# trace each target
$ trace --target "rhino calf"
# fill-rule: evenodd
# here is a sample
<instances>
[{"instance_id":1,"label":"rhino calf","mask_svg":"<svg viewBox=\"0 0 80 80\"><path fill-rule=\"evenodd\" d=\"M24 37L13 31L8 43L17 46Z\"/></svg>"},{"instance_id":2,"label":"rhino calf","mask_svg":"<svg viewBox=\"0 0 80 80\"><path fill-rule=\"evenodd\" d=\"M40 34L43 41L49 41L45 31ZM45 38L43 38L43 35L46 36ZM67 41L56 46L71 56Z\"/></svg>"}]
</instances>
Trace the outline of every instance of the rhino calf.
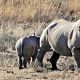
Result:
<instances>
[{"instance_id":1,"label":"rhino calf","mask_svg":"<svg viewBox=\"0 0 80 80\"><path fill-rule=\"evenodd\" d=\"M27 68L27 62L30 62L30 58L32 57L32 62L34 62L38 51L39 45L39 39L41 39L37 36L28 36L30 37L25 37L20 39L17 41L15 47L17 55L18 53L19 61L19 69L22 69L24 65L24 68Z\"/></svg>"}]
</instances>

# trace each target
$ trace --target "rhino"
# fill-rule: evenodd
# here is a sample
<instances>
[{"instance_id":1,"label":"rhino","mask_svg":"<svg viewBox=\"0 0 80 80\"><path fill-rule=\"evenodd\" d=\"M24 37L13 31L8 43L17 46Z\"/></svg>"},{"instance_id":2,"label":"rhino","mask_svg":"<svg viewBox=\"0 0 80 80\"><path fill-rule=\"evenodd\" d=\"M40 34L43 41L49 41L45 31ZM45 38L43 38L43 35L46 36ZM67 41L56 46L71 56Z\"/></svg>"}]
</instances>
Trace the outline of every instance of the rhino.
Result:
<instances>
[{"instance_id":1,"label":"rhino","mask_svg":"<svg viewBox=\"0 0 80 80\"><path fill-rule=\"evenodd\" d=\"M43 64L43 59L45 55L46 52L49 51L50 51L50 48L53 52L53 54L50 60L52 66L52 70L58 69L57 68L56 64L60 56L60 55L65 56L71 56L71 57L73 56L77 64L79 70L80 68L80 20L79 20L75 22L70 22L66 20L62 19L57 19L59 20L53 20L43 31L40 38L40 49L38 53L37 57L35 61L35 65L40 66L40 68Z\"/></svg>"},{"instance_id":2,"label":"rhino","mask_svg":"<svg viewBox=\"0 0 80 80\"><path fill-rule=\"evenodd\" d=\"M30 60L32 57L32 62L34 62L36 57L39 46L39 41L40 37L36 36L29 36L27 37L21 38L17 41L15 46L16 52L18 56L19 60L19 69L23 69L24 68L22 67L27 68L27 63L31 61Z\"/></svg>"}]
</instances>

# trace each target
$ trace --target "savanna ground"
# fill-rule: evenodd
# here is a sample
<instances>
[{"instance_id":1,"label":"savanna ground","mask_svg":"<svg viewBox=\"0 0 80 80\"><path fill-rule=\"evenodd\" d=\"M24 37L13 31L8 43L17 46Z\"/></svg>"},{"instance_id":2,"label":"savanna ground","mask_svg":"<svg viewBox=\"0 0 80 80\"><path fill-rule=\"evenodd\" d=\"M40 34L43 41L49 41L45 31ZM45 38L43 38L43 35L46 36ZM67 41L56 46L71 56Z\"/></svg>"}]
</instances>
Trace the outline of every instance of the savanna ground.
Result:
<instances>
[{"instance_id":1,"label":"savanna ground","mask_svg":"<svg viewBox=\"0 0 80 80\"><path fill-rule=\"evenodd\" d=\"M35 72L31 65L28 66L28 69L19 70L18 67L18 59L14 49L14 46L17 40L22 37L33 34L34 32L38 35L41 35L42 30L52 21L55 19L59 19L61 18L65 19L69 21L75 21L79 19L80 17L80 0L0 0L0 80L41 80L39 79L44 80L79 80L80 78L80 73L79 73L76 71L72 71L73 69L77 69L76 67L76 63L73 57L72 58L68 57L66 60L66 57L61 56L57 64L58 68L62 70L60 71L51 71L49 68L51 67L51 63L50 65L49 60L47 63L47 58L50 58L51 55L46 54L44 60L44 72Z\"/></svg>"},{"instance_id":2,"label":"savanna ground","mask_svg":"<svg viewBox=\"0 0 80 80\"><path fill-rule=\"evenodd\" d=\"M80 74L76 71L72 71L72 69L76 69L76 64L73 57L72 58L68 57L68 58L61 56L59 60L58 59L57 67L62 71L52 71L48 68L51 68L51 65L49 61L46 60L49 59L50 59L51 55L50 56L47 52L44 59L44 65L43 72L36 72L31 65L28 65L28 68L26 69L19 70L18 67L18 61L15 51L12 52L8 53L7 52L5 53L1 53L0 58L0 80L79 80L80 76L79 76ZM74 64L74 68L73 66ZM71 66L73 67L70 67Z\"/></svg>"}]
</instances>

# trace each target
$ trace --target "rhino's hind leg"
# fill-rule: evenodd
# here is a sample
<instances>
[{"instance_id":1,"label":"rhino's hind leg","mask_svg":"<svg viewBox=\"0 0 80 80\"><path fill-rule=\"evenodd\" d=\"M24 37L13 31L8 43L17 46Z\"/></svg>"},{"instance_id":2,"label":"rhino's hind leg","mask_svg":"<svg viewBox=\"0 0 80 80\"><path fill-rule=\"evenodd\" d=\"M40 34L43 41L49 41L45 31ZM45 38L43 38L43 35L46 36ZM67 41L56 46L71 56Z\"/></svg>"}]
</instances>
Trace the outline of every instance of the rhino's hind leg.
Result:
<instances>
[{"instance_id":1,"label":"rhino's hind leg","mask_svg":"<svg viewBox=\"0 0 80 80\"><path fill-rule=\"evenodd\" d=\"M34 66L34 63L36 59L37 54L34 54L32 57L32 64L30 65Z\"/></svg>"},{"instance_id":2,"label":"rhino's hind leg","mask_svg":"<svg viewBox=\"0 0 80 80\"><path fill-rule=\"evenodd\" d=\"M36 58L37 54L34 54L32 57L32 62L34 62Z\"/></svg>"},{"instance_id":3,"label":"rhino's hind leg","mask_svg":"<svg viewBox=\"0 0 80 80\"><path fill-rule=\"evenodd\" d=\"M28 64L30 64L31 60L31 56L28 60Z\"/></svg>"},{"instance_id":4,"label":"rhino's hind leg","mask_svg":"<svg viewBox=\"0 0 80 80\"><path fill-rule=\"evenodd\" d=\"M23 64L25 69L26 67L27 69L27 57L24 57Z\"/></svg>"},{"instance_id":5,"label":"rhino's hind leg","mask_svg":"<svg viewBox=\"0 0 80 80\"><path fill-rule=\"evenodd\" d=\"M52 66L52 70L57 70L57 66L56 65L58 60L60 56L60 54L59 54L55 52L54 52L52 56L51 57L50 61Z\"/></svg>"},{"instance_id":6,"label":"rhino's hind leg","mask_svg":"<svg viewBox=\"0 0 80 80\"><path fill-rule=\"evenodd\" d=\"M22 59L20 55L19 57L19 69L23 69L22 66Z\"/></svg>"},{"instance_id":7,"label":"rhino's hind leg","mask_svg":"<svg viewBox=\"0 0 80 80\"><path fill-rule=\"evenodd\" d=\"M78 68L79 72L80 70L80 48L75 48L74 51L74 57L76 61Z\"/></svg>"}]
</instances>

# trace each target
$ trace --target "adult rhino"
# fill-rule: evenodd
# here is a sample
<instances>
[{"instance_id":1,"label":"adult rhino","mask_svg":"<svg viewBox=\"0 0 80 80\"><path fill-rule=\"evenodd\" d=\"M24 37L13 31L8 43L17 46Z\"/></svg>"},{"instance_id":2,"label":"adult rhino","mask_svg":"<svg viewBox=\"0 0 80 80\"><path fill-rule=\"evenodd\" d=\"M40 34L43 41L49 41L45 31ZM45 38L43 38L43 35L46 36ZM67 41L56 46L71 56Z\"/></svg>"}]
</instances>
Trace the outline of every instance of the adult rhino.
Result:
<instances>
[{"instance_id":1,"label":"adult rhino","mask_svg":"<svg viewBox=\"0 0 80 80\"><path fill-rule=\"evenodd\" d=\"M15 47L16 49L16 53L18 54L19 60L19 69L20 69L24 68L22 67L23 65L25 69L26 67L27 69L27 62L30 61L31 56L32 58L32 62L34 62L36 57L39 46L39 41L40 37L36 36L28 36L30 37L26 37L19 39L16 43Z\"/></svg>"},{"instance_id":2,"label":"adult rhino","mask_svg":"<svg viewBox=\"0 0 80 80\"><path fill-rule=\"evenodd\" d=\"M75 22L70 22L63 19L59 19L61 20L54 20L49 26L44 29L41 35L40 40L40 50L37 56L37 58L35 62L35 65L40 66L42 65L42 62L46 51L49 51L50 49L51 48L54 52L50 60L51 64L52 64L52 68L53 70L57 69L56 65L58 58L59 60L60 55L67 56L71 56L73 55L76 61L78 68L80 68L80 20L79 20Z\"/></svg>"}]
</instances>

